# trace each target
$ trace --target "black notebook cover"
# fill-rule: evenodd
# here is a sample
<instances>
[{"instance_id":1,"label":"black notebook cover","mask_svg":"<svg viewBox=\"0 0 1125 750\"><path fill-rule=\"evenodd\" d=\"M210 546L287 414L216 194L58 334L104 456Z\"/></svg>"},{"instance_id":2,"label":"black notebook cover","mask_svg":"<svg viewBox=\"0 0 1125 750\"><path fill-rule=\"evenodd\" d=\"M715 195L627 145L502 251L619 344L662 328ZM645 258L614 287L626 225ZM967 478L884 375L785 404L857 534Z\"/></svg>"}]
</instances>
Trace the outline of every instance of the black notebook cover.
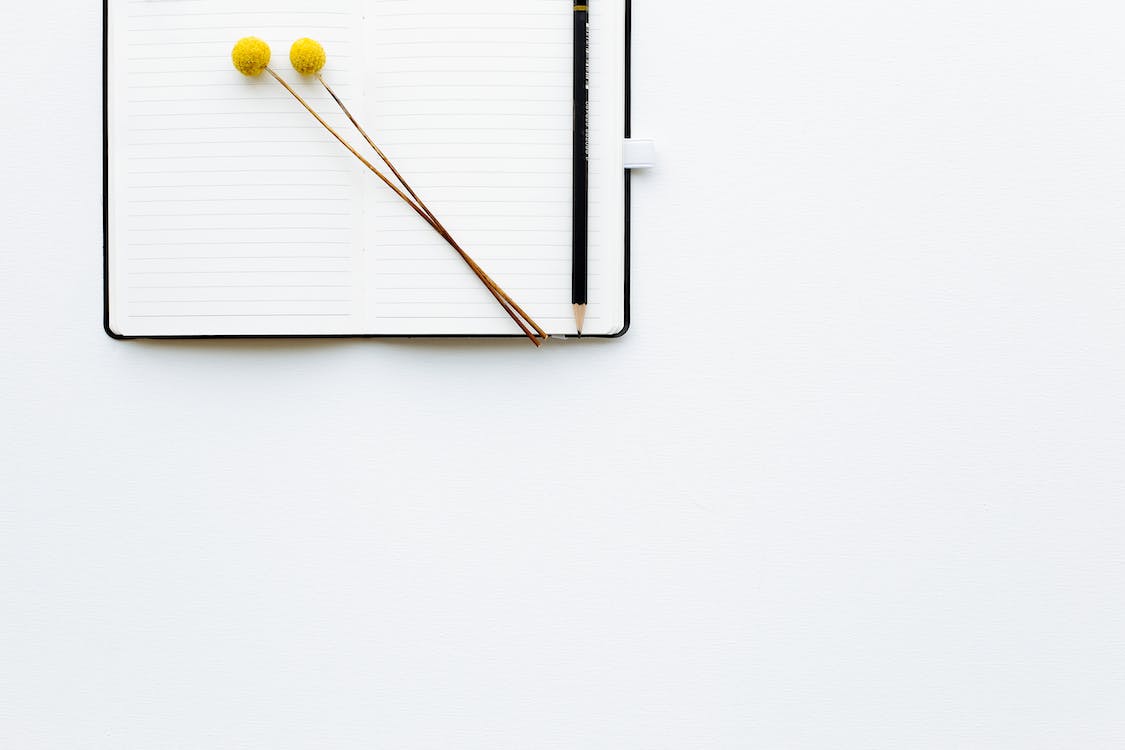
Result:
<instances>
[{"instance_id":1,"label":"black notebook cover","mask_svg":"<svg viewBox=\"0 0 1125 750\"><path fill-rule=\"evenodd\" d=\"M103 0L103 278L103 329L112 339L125 340L141 338L152 339L308 339L419 338L523 338L522 333L502 334L309 334L158 336L124 336L113 331L110 324L109 199L109 173L110 165L109 142L109 0ZM620 332L608 335L586 335L581 338L619 338L629 330L631 324L630 303L631 248L631 170L625 169L624 181L624 324ZM625 53L624 138L631 138L631 0L625 0Z\"/></svg>"}]
</instances>

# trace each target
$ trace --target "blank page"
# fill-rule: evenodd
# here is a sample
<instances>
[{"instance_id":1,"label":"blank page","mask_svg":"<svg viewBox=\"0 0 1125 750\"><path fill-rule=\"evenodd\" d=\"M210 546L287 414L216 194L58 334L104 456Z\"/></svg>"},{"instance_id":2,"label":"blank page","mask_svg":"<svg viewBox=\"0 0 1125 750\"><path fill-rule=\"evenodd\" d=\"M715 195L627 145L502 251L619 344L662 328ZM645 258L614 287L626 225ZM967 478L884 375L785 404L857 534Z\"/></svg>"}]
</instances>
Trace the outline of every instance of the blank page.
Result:
<instances>
[{"instance_id":1,"label":"blank page","mask_svg":"<svg viewBox=\"0 0 1125 750\"><path fill-rule=\"evenodd\" d=\"M287 61L287 41L306 34L321 39L333 52L333 77L342 94L357 94L349 66L357 53L359 16L356 0L329 0L312 4L290 0L170 0L143 2L119 0L110 4L109 30L111 143L110 204L111 328L125 335L353 334L362 330L362 276L356 272L361 245L357 180L361 177L352 158L270 77L246 78L233 69L229 54L236 39L254 34L272 42L276 70L295 83L323 112L332 113L327 98L308 82L298 82Z\"/></svg>"},{"instance_id":2,"label":"blank page","mask_svg":"<svg viewBox=\"0 0 1125 750\"><path fill-rule=\"evenodd\" d=\"M430 208L470 254L520 305L551 333L574 333L571 293L571 157L572 5L554 0L498 0L472 5L456 0L372 0L367 5L363 81L370 132ZM369 324L380 333L508 334L519 331L465 264L426 224L381 185L371 184L366 201L365 234L368 252ZM590 305L586 333L610 333L620 329L623 315L623 270L623 213L613 181L621 182L622 94L604 82L624 76L618 63L600 69L601 61L621 60L624 10L621 2L608 2L592 19L595 74L592 84L591 244Z\"/></svg>"}]
</instances>

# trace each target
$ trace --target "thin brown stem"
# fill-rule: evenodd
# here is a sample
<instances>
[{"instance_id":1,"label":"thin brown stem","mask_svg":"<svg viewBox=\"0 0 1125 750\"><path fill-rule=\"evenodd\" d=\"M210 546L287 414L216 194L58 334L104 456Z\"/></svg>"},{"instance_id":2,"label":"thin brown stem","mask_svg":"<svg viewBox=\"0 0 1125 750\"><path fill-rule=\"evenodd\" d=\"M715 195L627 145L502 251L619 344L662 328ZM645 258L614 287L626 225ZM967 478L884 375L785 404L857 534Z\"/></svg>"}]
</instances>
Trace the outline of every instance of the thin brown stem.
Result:
<instances>
[{"instance_id":1,"label":"thin brown stem","mask_svg":"<svg viewBox=\"0 0 1125 750\"><path fill-rule=\"evenodd\" d=\"M346 148L400 197L428 221L426 214L370 162L355 149L312 108L290 85L270 68L266 66L265 70L276 80L331 134Z\"/></svg>"},{"instance_id":2,"label":"thin brown stem","mask_svg":"<svg viewBox=\"0 0 1125 750\"><path fill-rule=\"evenodd\" d=\"M322 76L318 73L316 77L356 129L391 171L410 195L432 220L432 224L441 236L460 254L479 277L488 285L495 286L500 295L544 338L548 337L545 331L473 261L441 223L380 148L373 140Z\"/></svg>"},{"instance_id":3,"label":"thin brown stem","mask_svg":"<svg viewBox=\"0 0 1125 750\"><path fill-rule=\"evenodd\" d=\"M270 67L264 69L279 83L331 134L350 152L412 208L432 227L449 242L484 284L505 311L536 346L541 346L542 342L519 318L522 314L542 337L546 339L546 334L514 304L490 277L461 249L453 241L438 225L436 221L422 208L408 197L369 161L365 158L353 147L333 128L283 79Z\"/></svg>"},{"instance_id":4,"label":"thin brown stem","mask_svg":"<svg viewBox=\"0 0 1125 750\"><path fill-rule=\"evenodd\" d=\"M356 129L391 171L410 195L437 224L438 220L395 167L364 129L320 73L316 74L317 79L322 85Z\"/></svg>"}]
</instances>

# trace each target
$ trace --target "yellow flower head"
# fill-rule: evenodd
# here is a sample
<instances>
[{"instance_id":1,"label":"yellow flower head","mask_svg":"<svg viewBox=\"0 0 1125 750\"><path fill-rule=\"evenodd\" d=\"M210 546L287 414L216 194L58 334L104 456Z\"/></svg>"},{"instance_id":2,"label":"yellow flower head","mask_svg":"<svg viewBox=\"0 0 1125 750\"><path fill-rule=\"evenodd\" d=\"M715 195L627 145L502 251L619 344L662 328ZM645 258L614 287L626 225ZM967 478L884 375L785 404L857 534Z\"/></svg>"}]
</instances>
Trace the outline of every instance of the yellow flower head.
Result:
<instances>
[{"instance_id":1,"label":"yellow flower head","mask_svg":"<svg viewBox=\"0 0 1125 750\"><path fill-rule=\"evenodd\" d=\"M322 45L313 39L307 38L300 38L291 47L290 58L293 68L302 75L312 75L318 73L324 66L326 62L326 54Z\"/></svg>"},{"instance_id":2,"label":"yellow flower head","mask_svg":"<svg viewBox=\"0 0 1125 750\"><path fill-rule=\"evenodd\" d=\"M267 43L256 37L246 37L238 41L232 50L232 59L234 66L238 71L247 76L257 76L264 70L271 60L271 50Z\"/></svg>"}]
</instances>

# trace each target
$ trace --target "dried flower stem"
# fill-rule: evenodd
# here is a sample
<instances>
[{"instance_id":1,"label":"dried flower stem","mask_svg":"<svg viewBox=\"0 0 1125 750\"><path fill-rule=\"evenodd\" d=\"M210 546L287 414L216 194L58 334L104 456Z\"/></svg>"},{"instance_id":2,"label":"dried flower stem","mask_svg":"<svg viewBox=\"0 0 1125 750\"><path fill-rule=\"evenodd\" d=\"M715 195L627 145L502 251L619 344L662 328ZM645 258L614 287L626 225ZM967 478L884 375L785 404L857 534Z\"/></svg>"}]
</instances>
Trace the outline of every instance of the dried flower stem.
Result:
<instances>
[{"instance_id":1,"label":"dried flower stem","mask_svg":"<svg viewBox=\"0 0 1125 750\"><path fill-rule=\"evenodd\" d=\"M422 200L379 147L375 143L346 106L320 74L315 76L356 129L386 165L417 204L430 218L433 227L454 249L462 255L477 274L492 284L503 299L529 323L541 337L546 338L547 334L533 319L471 260L456 241Z\"/></svg>"},{"instance_id":2,"label":"dried flower stem","mask_svg":"<svg viewBox=\"0 0 1125 750\"><path fill-rule=\"evenodd\" d=\"M376 167L356 150L309 105L290 85L267 65L264 70L283 86L314 118L362 163L389 187L446 240L474 272L505 311L535 346L541 346L547 335L474 261L441 226L428 210L412 200ZM401 176L391 167L398 179L402 180ZM534 328L534 332L525 324L524 320Z\"/></svg>"}]
</instances>

